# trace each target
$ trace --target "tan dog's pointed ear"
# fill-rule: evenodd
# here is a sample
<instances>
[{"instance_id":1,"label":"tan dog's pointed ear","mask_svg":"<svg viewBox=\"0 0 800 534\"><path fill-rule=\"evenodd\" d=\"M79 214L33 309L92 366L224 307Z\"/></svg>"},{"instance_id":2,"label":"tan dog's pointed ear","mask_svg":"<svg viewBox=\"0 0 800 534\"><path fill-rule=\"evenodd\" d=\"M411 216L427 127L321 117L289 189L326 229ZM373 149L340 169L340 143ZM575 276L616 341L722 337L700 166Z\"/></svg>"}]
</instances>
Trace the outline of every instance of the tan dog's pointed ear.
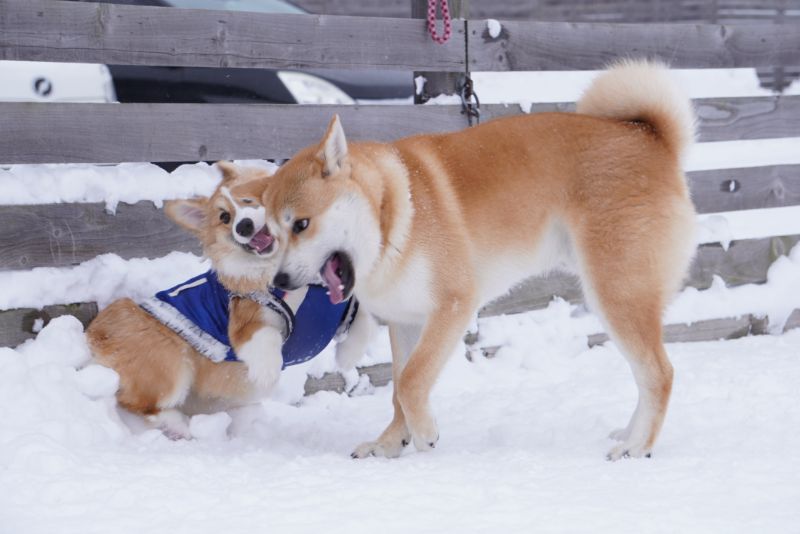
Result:
<instances>
[{"instance_id":1,"label":"tan dog's pointed ear","mask_svg":"<svg viewBox=\"0 0 800 534\"><path fill-rule=\"evenodd\" d=\"M205 218L205 208L209 199L202 197L201 198L166 201L164 205L164 210L168 217L185 229L197 234L201 232Z\"/></svg>"},{"instance_id":2,"label":"tan dog's pointed ear","mask_svg":"<svg viewBox=\"0 0 800 534\"><path fill-rule=\"evenodd\" d=\"M348 155L348 150L346 138L337 113L332 119L328 127L325 135L320 145L318 156L323 168L323 178L337 173L344 163Z\"/></svg>"},{"instance_id":3,"label":"tan dog's pointed ear","mask_svg":"<svg viewBox=\"0 0 800 534\"><path fill-rule=\"evenodd\" d=\"M222 183L225 184L231 182L239 176L239 172L237 166L231 162L227 161L217 161L216 166L220 171L222 175Z\"/></svg>"}]
</instances>

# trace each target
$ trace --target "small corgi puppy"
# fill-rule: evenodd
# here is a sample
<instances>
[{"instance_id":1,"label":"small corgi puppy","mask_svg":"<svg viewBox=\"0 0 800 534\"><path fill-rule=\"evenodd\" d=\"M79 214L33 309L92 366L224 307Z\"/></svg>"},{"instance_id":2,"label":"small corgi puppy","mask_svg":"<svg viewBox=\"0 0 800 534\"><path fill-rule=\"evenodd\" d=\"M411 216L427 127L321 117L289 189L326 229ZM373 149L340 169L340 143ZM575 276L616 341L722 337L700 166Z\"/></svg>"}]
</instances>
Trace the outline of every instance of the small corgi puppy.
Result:
<instances>
[{"instance_id":1,"label":"small corgi puppy","mask_svg":"<svg viewBox=\"0 0 800 534\"><path fill-rule=\"evenodd\" d=\"M287 292L267 287L275 273L281 246L266 223L265 209L260 201L271 175L261 169L242 169L220 161L222 181L210 197L166 202L164 211L175 222L198 236L213 269L166 290L139 304L127 298L117 300L100 312L85 332L96 362L115 370L121 379L117 397L119 404L129 411L146 417L147 421L173 438L190 438L187 414L225 409L253 402L271 393L283 367L307 361L323 350L334 337L342 342L337 346L337 362L344 368L352 367L363 354L375 324L367 312L360 313L355 299L334 306L322 286L310 286Z\"/></svg>"}]
</instances>

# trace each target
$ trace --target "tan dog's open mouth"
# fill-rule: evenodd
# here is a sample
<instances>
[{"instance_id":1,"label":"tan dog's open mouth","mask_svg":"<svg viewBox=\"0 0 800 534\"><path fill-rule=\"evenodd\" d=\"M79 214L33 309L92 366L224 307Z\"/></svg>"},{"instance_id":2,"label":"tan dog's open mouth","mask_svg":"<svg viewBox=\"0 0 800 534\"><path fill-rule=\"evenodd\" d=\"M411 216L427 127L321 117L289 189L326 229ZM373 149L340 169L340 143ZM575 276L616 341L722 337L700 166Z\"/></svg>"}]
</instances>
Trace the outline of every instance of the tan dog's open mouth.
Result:
<instances>
[{"instance_id":1,"label":"tan dog's open mouth","mask_svg":"<svg viewBox=\"0 0 800 534\"><path fill-rule=\"evenodd\" d=\"M329 298L333 304L337 304L347 299L352 291L355 279L353 266L348 254L338 251L330 255L321 269L320 274L323 280L328 289Z\"/></svg>"}]
</instances>

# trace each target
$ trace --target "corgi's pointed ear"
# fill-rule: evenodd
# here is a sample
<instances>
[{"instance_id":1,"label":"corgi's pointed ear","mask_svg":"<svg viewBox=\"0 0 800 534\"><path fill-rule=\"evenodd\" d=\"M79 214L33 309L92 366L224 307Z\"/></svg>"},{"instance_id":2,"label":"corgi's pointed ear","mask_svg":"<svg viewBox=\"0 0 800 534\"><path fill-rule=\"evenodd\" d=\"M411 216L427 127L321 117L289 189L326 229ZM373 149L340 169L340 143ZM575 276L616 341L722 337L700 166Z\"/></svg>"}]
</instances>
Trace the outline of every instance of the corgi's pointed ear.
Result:
<instances>
[{"instance_id":1,"label":"corgi's pointed ear","mask_svg":"<svg viewBox=\"0 0 800 534\"><path fill-rule=\"evenodd\" d=\"M223 184L231 182L239 176L238 168L232 162L226 161L217 161L216 166L220 171L222 175L222 182Z\"/></svg>"},{"instance_id":2,"label":"corgi's pointed ear","mask_svg":"<svg viewBox=\"0 0 800 534\"><path fill-rule=\"evenodd\" d=\"M325 135L320 145L318 156L322 164L323 172L323 178L335 174L342 166L347 158L348 152L347 142L337 113L332 119L328 127Z\"/></svg>"},{"instance_id":3,"label":"corgi's pointed ear","mask_svg":"<svg viewBox=\"0 0 800 534\"><path fill-rule=\"evenodd\" d=\"M208 198L194 198L196 199L174 200L165 202L164 206L164 210L168 217L182 227L194 233L199 233L202 229L205 217L205 207L208 201Z\"/></svg>"}]
</instances>

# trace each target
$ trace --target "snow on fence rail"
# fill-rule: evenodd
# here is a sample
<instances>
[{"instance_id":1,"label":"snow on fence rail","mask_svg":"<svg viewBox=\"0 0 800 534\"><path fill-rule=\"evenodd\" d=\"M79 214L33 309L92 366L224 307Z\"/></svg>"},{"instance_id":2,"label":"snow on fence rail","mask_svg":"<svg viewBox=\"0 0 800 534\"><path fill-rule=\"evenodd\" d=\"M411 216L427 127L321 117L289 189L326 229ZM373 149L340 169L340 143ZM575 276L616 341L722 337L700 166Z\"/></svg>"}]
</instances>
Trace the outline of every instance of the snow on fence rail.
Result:
<instances>
[{"instance_id":1,"label":"snow on fence rail","mask_svg":"<svg viewBox=\"0 0 800 534\"><path fill-rule=\"evenodd\" d=\"M642 56L662 58L677 67L784 67L797 62L800 45L800 25L635 24L503 22L500 35L489 36L484 20L456 23L453 39L442 47L431 42L420 20L306 15L278 15L37 0L0 0L0 59L148 65L262 68L362 68L454 72L464 70L466 50L472 70L595 69L618 57ZM179 161L288 157L300 147L317 141L321 128L335 111L341 115L351 139L390 139L433 129L448 131L466 126L458 106L335 106L0 103L0 163ZM116 215L106 214L99 203L0 207L0 270L72 265L107 251L129 256L160 256L172 250L199 251L193 238L174 227L151 203L119 206ZM754 168L691 172L692 191L700 212L800 205L800 165L778 165ZM701 142L798 136L800 97L776 97L697 100ZM800 239L792 236L735 241L727 251L717 244L701 246L690 284L706 288L715 273L731 284L765 281L768 264ZM537 278L485 308L483 314L511 313L543 306L555 295L577 300L577 287L568 276ZM97 311L91 302L36 310L12 310L0 313L0 344L13 344L31 336L39 320L69 312L88 322ZM669 340L720 338L764 330L752 316L667 327ZM482 107L484 119L521 112L516 106L491 105ZM572 109L570 104L535 104L533 112ZM377 384L388 378L385 368L365 369ZM329 377L309 384L310 389L332 386Z\"/></svg>"}]
</instances>

